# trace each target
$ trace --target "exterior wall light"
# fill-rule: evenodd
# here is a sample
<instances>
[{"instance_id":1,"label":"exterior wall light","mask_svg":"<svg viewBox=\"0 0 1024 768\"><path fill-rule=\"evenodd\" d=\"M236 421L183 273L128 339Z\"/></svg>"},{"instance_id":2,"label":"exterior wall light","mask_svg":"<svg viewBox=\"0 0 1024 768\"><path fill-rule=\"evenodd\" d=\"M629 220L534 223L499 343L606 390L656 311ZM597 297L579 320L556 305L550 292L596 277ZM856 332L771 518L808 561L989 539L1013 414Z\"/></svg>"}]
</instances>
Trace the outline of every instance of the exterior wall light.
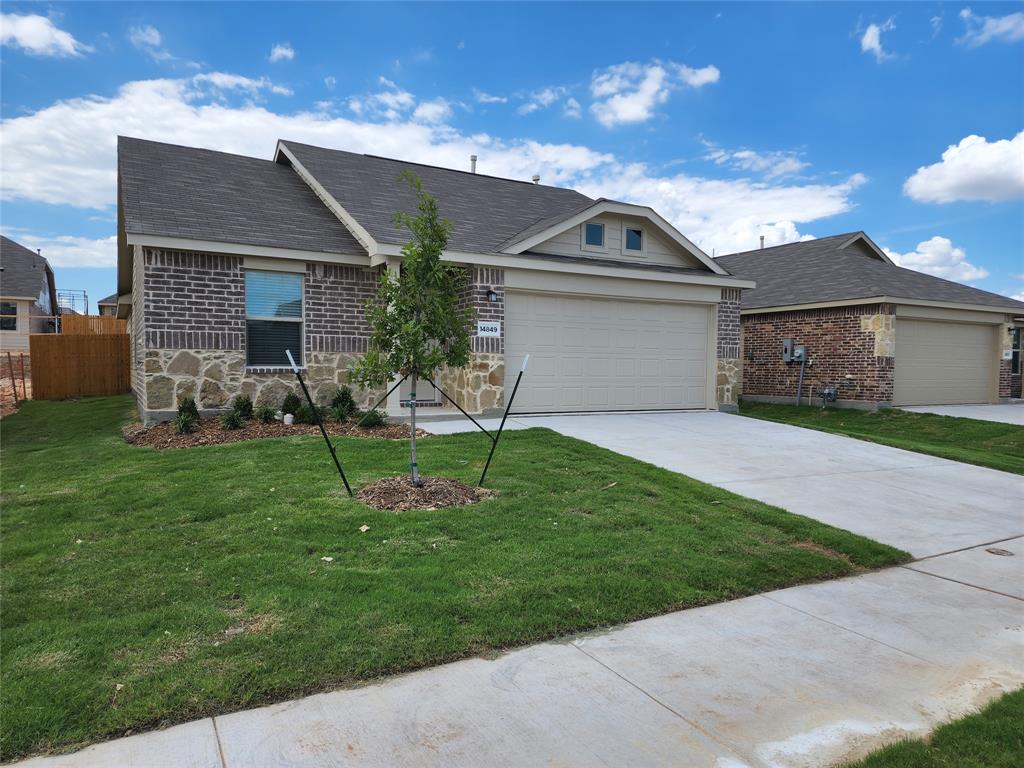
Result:
<instances>
[{"instance_id":1,"label":"exterior wall light","mask_svg":"<svg viewBox=\"0 0 1024 768\"><path fill-rule=\"evenodd\" d=\"M487 296L487 301L491 303L497 302L499 298L497 292L492 289L488 289L486 296Z\"/></svg>"}]
</instances>

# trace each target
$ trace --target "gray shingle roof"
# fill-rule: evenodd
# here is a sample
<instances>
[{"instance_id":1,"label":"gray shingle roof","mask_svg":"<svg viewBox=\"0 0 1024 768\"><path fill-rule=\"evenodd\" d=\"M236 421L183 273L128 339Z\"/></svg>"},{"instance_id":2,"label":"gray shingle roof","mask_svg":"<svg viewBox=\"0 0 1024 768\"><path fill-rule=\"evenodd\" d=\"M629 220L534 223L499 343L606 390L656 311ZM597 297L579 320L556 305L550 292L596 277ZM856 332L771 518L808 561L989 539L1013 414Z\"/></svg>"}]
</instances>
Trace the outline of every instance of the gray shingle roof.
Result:
<instances>
[{"instance_id":1,"label":"gray shingle roof","mask_svg":"<svg viewBox=\"0 0 1024 768\"><path fill-rule=\"evenodd\" d=\"M0 291L0 295L11 296L38 297L45 286L53 290L52 282L47 276L48 270L52 276L47 260L33 251L6 237L0 237Z\"/></svg>"},{"instance_id":2,"label":"gray shingle roof","mask_svg":"<svg viewBox=\"0 0 1024 768\"><path fill-rule=\"evenodd\" d=\"M97 301L97 305L116 305L118 302L118 294L114 293Z\"/></svg>"},{"instance_id":3,"label":"gray shingle roof","mask_svg":"<svg viewBox=\"0 0 1024 768\"><path fill-rule=\"evenodd\" d=\"M296 159L370 234L378 243L400 245L408 241L408 232L394 227L391 220L396 209L415 214L415 197L399 176L404 169L420 177L425 190L436 197L441 215L451 220L454 228L448 246L450 250L474 253L494 253L512 237L542 221L563 219L595 202L574 190L524 182L384 158L281 141Z\"/></svg>"},{"instance_id":4,"label":"gray shingle roof","mask_svg":"<svg viewBox=\"0 0 1024 768\"><path fill-rule=\"evenodd\" d=\"M267 160L124 137L118 137L118 165L120 180L120 196L126 232L133 233L285 248L317 252L356 254L366 253L341 222L323 205L309 187L289 168Z\"/></svg>"},{"instance_id":5,"label":"gray shingle roof","mask_svg":"<svg viewBox=\"0 0 1024 768\"><path fill-rule=\"evenodd\" d=\"M885 297L998 307L1011 312L1024 310L1024 303L996 294L886 263L856 247L840 248L843 244L862 234L854 232L802 242L722 256L717 259L728 271L739 277L756 281L756 288L743 291L742 306L744 310L879 297Z\"/></svg>"}]
</instances>

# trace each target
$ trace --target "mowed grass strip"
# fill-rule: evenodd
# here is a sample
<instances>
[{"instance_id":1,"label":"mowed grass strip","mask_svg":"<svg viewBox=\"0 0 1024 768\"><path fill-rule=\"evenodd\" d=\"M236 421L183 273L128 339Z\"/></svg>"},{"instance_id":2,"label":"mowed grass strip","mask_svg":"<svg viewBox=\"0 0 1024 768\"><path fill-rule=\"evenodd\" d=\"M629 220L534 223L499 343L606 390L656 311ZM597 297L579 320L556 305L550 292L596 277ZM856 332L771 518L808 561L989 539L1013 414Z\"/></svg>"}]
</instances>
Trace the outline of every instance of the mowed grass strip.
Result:
<instances>
[{"instance_id":1,"label":"mowed grass strip","mask_svg":"<svg viewBox=\"0 0 1024 768\"><path fill-rule=\"evenodd\" d=\"M740 413L746 416L834 433L908 450L1018 474L1024 474L1024 426L892 409L876 411L830 408L824 410L818 405L803 406L741 402Z\"/></svg>"},{"instance_id":2,"label":"mowed grass strip","mask_svg":"<svg viewBox=\"0 0 1024 768\"><path fill-rule=\"evenodd\" d=\"M977 713L942 726L925 739L900 742L874 752L862 761L847 766L847 768L1019 768L1024 762L1024 688L1002 696Z\"/></svg>"},{"instance_id":3,"label":"mowed grass strip","mask_svg":"<svg viewBox=\"0 0 1024 768\"><path fill-rule=\"evenodd\" d=\"M321 438L300 436L163 452L124 444L118 428L131 411L130 399L119 397L60 403L30 402L2 424L2 706L0 731L3 758L74 746L136 730L252 706L414 668L802 582L835 577L910 559L898 550L549 431L537 429L504 434L487 480L498 496L471 507L400 513L374 511L346 497ZM422 439L419 460L424 472L476 482L489 443L479 433ZM350 438L336 441L353 486L406 470L408 443Z\"/></svg>"}]
</instances>

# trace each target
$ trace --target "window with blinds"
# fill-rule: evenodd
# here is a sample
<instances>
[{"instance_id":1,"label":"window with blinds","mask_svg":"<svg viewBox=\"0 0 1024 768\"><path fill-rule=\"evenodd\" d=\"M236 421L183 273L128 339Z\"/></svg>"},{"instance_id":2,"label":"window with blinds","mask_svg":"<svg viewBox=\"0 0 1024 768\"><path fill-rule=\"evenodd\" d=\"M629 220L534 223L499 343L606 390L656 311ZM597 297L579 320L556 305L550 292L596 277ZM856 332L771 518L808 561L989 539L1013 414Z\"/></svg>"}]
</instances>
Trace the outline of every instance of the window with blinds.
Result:
<instances>
[{"instance_id":1,"label":"window with blinds","mask_svg":"<svg viewBox=\"0 0 1024 768\"><path fill-rule=\"evenodd\" d=\"M294 273L246 270L245 277L246 317L247 337L247 366L288 366L286 350L291 350L297 364L301 365L303 344L302 325L303 309L302 305L303 275Z\"/></svg>"}]
</instances>

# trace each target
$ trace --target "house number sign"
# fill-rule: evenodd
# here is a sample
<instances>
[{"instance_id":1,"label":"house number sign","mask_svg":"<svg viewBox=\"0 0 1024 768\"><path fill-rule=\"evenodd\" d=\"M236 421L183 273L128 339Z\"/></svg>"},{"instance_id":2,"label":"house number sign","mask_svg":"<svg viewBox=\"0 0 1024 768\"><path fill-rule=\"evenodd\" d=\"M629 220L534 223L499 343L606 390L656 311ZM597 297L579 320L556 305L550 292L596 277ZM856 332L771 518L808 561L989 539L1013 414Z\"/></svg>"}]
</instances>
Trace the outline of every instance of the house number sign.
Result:
<instances>
[{"instance_id":1,"label":"house number sign","mask_svg":"<svg viewBox=\"0 0 1024 768\"><path fill-rule=\"evenodd\" d=\"M477 321L477 331L476 335L479 337L501 337L501 321Z\"/></svg>"}]
</instances>

